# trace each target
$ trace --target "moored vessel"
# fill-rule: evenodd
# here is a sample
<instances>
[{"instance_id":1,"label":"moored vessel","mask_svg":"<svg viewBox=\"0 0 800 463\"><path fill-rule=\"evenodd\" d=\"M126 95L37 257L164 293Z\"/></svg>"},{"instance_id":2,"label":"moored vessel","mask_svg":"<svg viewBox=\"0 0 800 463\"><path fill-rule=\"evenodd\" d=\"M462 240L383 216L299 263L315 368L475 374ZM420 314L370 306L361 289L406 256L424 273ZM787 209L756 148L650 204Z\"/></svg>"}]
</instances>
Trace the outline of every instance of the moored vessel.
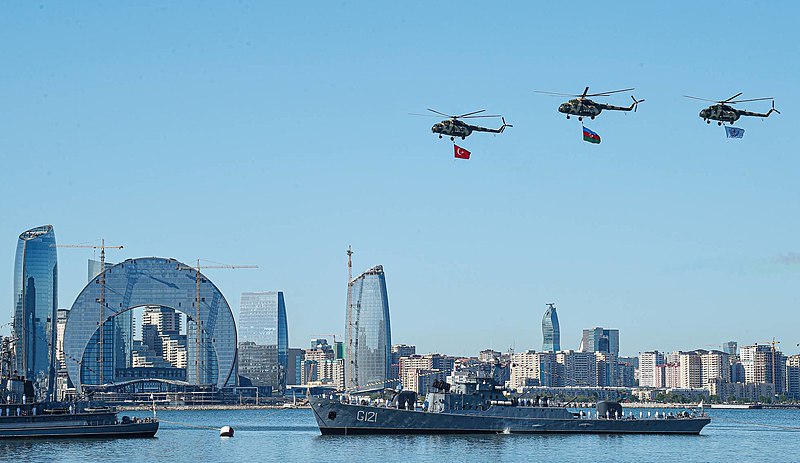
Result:
<instances>
[{"instance_id":1,"label":"moored vessel","mask_svg":"<svg viewBox=\"0 0 800 463\"><path fill-rule=\"evenodd\" d=\"M397 391L387 400L340 394L310 398L310 404L322 435L382 434L457 434L480 433L549 433L614 434L698 434L712 420L703 412L657 413L651 417L634 416L632 412L625 413L620 402L600 401L594 411L572 410L565 405L551 403L548 398L515 395L494 381L492 375L477 373L463 377L452 385L443 381L435 381L433 387L436 391L427 393L421 405L414 391Z\"/></svg>"}]
</instances>

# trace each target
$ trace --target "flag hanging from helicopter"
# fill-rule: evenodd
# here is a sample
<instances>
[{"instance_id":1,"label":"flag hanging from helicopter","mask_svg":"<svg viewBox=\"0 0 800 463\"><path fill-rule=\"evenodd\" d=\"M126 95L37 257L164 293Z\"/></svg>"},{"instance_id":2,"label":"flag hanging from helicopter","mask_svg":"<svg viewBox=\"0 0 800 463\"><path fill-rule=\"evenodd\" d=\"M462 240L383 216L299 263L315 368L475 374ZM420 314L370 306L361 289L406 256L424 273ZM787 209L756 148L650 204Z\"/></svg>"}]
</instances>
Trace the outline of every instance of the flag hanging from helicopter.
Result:
<instances>
[{"instance_id":1,"label":"flag hanging from helicopter","mask_svg":"<svg viewBox=\"0 0 800 463\"><path fill-rule=\"evenodd\" d=\"M455 158L462 159L469 159L470 157L471 152L454 144L454 154Z\"/></svg>"},{"instance_id":2,"label":"flag hanging from helicopter","mask_svg":"<svg viewBox=\"0 0 800 463\"><path fill-rule=\"evenodd\" d=\"M736 127L730 126L725 126L726 136L728 138L743 138L744 133L744 129Z\"/></svg>"},{"instance_id":3,"label":"flag hanging from helicopter","mask_svg":"<svg viewBox=\"0 0 800 463\"><path fill-rule=\"evenodd\" d=\"M583 128L583 140L590 143L598 144L602 141L599 135L591 130L585 127L581 127Z\"/></svg>"}]
</instances>

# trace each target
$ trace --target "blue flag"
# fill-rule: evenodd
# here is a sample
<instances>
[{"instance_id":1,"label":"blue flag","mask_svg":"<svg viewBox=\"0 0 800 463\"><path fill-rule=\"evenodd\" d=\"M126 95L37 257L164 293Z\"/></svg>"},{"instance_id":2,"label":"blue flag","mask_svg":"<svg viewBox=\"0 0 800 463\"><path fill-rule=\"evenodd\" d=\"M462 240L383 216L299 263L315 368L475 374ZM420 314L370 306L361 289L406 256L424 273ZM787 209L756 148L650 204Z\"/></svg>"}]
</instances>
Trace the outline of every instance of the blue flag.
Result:
<instances>
[{"instance_id":1,"label":"blue flag","mask_svg":"<svg viewBox=\"0 0 800 463\"><path fill-rule=\"evenodd\" d=\"M731 126L725 126L726 134L727 138L743 138L744 133L744 129Z\"/></svg>"}]
</instances>

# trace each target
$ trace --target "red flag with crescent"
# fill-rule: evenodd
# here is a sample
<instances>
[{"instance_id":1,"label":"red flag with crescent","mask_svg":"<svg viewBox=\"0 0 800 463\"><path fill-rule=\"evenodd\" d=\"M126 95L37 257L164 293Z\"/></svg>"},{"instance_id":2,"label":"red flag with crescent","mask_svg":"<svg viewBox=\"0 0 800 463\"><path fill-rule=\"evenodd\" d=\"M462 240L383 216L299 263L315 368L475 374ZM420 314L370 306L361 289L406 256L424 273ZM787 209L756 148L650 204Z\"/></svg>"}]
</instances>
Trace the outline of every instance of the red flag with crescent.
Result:
<instances>
[{"instance_id":1,"label":"red flag with crescent","mask_svg":"<svg viewBox=\"0 0 800 463\"><path fill-rule=\"evenodd\" d=\"M469 159L470 157L471 152L454 144L454 152L455 158L462 159Z\"/></svg>"}]
</instances>

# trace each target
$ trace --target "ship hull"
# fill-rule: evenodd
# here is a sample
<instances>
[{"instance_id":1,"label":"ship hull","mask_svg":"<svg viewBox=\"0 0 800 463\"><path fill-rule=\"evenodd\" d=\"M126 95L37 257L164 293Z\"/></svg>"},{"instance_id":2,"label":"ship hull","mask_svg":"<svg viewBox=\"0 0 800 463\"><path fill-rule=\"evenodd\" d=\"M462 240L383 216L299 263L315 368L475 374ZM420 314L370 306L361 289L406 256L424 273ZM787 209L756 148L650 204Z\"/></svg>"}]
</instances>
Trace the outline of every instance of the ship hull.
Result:
<instances>
[{"instance_id":1,"label":"ship hull","mask_svg":"<svg viewBox=\"0 0 800 463\"><path fill-rule=\"evenodd\" d=\"M159 422L154 420L129 420L117 421L115 412L104 412L100 413L51 414L16 416L0 416L0 439L49 438L104 438L153 437L159 429Z\"/></svg>"},{"instance_id":2,"label":"ship hull","mask_svg":"<svg viewBox=\"0 0 800 463\"><path fill-rule=\"evenodd\" d=\"M123 424L91 426L83 425L47 426L13 427L0 429L0 439L50 438L143 438L154 437L158 429L158 422L145 423Z\"/></svg>"},{"instance_id":3,"label":"ship hull","mask_svg":"<svg viewBox=\"0 0 800 463\"><path fill-rule=\"evenodd\" d=\"M314 397L310 403L322 435L395 434L450 434L517 433L636 434L698 434L711 420L707 417L666 419L585 419L566 417L562 414L549 412L563 411L563 409L509 409L505 407L492 407L480 413L436 413L341 403L335 400Z\"/></svg>"}]
</instances>

